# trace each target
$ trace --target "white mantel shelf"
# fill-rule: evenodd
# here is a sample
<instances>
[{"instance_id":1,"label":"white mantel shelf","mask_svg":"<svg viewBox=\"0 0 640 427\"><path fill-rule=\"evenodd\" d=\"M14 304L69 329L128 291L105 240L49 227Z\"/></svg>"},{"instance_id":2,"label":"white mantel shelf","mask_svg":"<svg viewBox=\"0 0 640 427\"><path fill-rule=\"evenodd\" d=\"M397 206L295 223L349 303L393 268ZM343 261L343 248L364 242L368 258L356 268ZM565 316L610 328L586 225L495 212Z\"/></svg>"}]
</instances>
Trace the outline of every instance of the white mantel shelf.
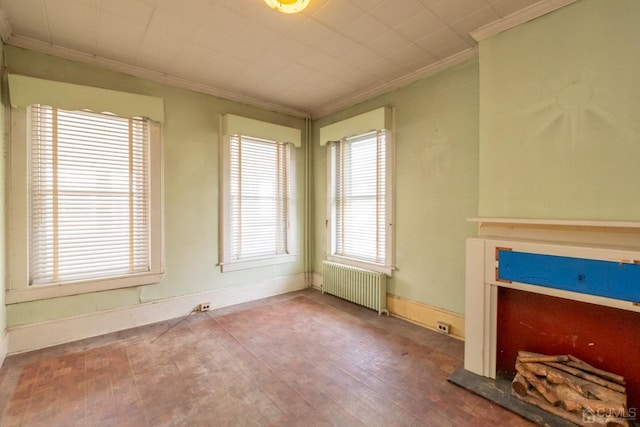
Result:
<instances>
[{"instance_id":1,"label":"white mantel shelf","mask_svg":"<svg viewBox=\"0 0 640 427\"><path fill-rule=\"evenodd\" d=\"M492 224L535 225L552 226L575 227L590 227L613 228L636 228L640 229L640 222L634 221L610 221L588 220L571 220L549 219L517 218L482 217L475 217L473 218L468 218L467 221L481 224L483 223Z\"/></svg>"}]
</instances>

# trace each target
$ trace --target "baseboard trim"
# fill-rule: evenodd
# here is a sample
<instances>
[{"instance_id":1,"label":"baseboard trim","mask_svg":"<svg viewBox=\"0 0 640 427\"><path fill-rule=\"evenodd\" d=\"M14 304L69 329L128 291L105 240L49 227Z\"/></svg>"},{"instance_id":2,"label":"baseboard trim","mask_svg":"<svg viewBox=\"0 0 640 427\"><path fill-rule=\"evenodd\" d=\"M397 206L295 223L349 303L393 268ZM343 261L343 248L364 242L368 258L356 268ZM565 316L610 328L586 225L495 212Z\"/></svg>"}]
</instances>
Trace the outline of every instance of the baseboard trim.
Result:
<instances>
[{"instance_id":1,"label":"baseboard trim","mask_svg":"<svg viewBox=\"0 0 640 427\"><path fill-rule=\"evenodd\" d=\"M312 274L312 280L311 287L320 291L322 291L322 276L320 273L314 272Z\"/></svg>"},{"instance_id":2,"label":"baseboard trim","mask_svg":"<svg viewBox=\"0 0 640 427\"><path fill-rule=\"evenodd\" d=\"M0 340L0 366L1 368L3 364L5 359L8 354L8 333L6 329L1 333Z\"/></svg>"},{"instance_id":3,"label":"baseboard trim","mask_svg":"<svg viewBox=\"0 0 640 427\"><path fill-rule=\"evenodd\" d=\"M464 340L465 332L464 330L465 326L464 315L444 309L394 295L387 293L386 304L389 311L390 315L410 322L429 329L440 332L437 328L437 322L441 321L450 324L450 335L459 339ZM322 274L317 272L312 272L312 287L318 290L322 290Z\"/></svg>"},{"instance_id":4,"label":"baseboard trim","mask_svg":"<svg viewBox=\"0 0 640 427\"><path fill-rule=\"evenodd\" d=\"M438 331L437 325L438 320L450 324L449 335L459 339L464 340L464 315L444 309L408 299L391 294L387 294L387 307L390 313L394 316L433 330Z\"/></svg>"},{"instance_id":5,"label":"baseboard trim","mask_svg":"<svg viewBox=\"0 0 640 427\"><path fill-rule=\"evenodd\" d=\"M31 324L16 326L8 329L0 343L0 352L4 348L4 355L10 355L31 351L145 325L184 316L191 312L196 305L204 301L210 301L213 309L234 305L305 288L304 273L291 276L268 280L248 285L237 286L143 303L137 305Z\"/></svg>"}]
</instances>

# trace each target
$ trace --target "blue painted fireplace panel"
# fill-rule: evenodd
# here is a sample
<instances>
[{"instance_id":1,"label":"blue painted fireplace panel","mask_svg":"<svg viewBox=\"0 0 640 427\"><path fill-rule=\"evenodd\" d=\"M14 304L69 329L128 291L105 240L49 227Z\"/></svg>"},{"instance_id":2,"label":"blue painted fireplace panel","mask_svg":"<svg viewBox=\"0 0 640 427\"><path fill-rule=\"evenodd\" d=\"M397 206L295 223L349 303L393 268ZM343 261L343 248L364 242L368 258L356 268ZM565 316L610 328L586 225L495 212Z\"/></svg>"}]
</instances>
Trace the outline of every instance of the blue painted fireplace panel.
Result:
<instances>
[{"instance_id":1,"label":"blue painted fireplace panel","mask_svg":"<svg viewBox=\"0 0 640 427\"><path fill-rule=\"evenodd\" d=\"M507 250L498 250L498 280L517 282L605 297L634 302L640 302L640 264L626 263L530 253Z\"/></svg>"}]
</instances>

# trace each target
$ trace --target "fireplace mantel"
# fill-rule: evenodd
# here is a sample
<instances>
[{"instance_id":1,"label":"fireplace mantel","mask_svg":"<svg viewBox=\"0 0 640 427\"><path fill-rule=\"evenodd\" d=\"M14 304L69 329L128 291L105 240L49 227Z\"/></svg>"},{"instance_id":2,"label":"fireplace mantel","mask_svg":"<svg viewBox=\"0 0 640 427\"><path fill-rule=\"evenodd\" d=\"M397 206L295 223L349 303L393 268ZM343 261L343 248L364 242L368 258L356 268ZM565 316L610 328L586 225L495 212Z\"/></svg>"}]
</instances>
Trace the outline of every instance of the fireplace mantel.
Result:
<instances>
[{"instance_id":1,"label":"fireplace mantel","mask_svg":"<svg viewBox=\"0 0 640 427\"><path fill-rule=\"evenodd\" d=\"M474 222L478 224L478 237L521 240L546 241L562 244L575 244L596 247L628 248L629 249L640 250L640 222L624 221L565 220L553 219L496 218L469 218L468 222Z\"/></svg>"},{"instance_id":2,"label":"fireplace mantel","mask_svg":"<svg viewBox=\"0 0 640 427\"><path fill-rule=\"evenodd\" d=\"M630 221L607 221L585 220L542 219L526 218L513 218L491 217L477 217L473 218L469 218L468 221L483 224L489 224L524 225L536 225L560 227L585 227L608 228L621 228L640 229L640 222Z\"/></svg>"},{"instance_id":3,"label":"fireplace mantel","mask_svg":"<svg viewBox=\"0 0 640 427\"><path fill-rule=\"evenodd\" d=\"M627 301L548 287L515 282L498 281L496 254L498 249L505 248L520 252L623 263L640 263L640 222L503 218L472 218L468 220L478 224L477 237L467 239L466 255L465 350L465 369L486 377L495 378L496 369L497 313L498 287L504 287L631 311L640 312L638 302Z\"/></svg>"}]
</instances>

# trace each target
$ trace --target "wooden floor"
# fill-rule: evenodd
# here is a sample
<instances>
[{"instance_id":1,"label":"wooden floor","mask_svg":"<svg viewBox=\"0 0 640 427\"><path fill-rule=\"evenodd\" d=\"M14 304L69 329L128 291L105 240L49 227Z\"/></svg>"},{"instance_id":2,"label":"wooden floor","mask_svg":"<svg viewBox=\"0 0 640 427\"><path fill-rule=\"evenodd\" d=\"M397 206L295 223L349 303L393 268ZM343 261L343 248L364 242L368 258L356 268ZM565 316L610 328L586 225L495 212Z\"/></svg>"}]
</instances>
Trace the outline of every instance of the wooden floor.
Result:
<instances>
[{"instance_id":1,"label":"wooden floor","mask_svg":"<svg viewBox=\"0 0 640 427\"><path fill-rule=\"evenodd\" d=\"M480 397L447 382L447 376L462 365L463 342L394 318L387 317L313 290L306 290L228 308L193 314L183 321L174 320L8 358L0 370L0 426L378 426L528 426L532 424Z\"/></svg>"}]
</instances>

